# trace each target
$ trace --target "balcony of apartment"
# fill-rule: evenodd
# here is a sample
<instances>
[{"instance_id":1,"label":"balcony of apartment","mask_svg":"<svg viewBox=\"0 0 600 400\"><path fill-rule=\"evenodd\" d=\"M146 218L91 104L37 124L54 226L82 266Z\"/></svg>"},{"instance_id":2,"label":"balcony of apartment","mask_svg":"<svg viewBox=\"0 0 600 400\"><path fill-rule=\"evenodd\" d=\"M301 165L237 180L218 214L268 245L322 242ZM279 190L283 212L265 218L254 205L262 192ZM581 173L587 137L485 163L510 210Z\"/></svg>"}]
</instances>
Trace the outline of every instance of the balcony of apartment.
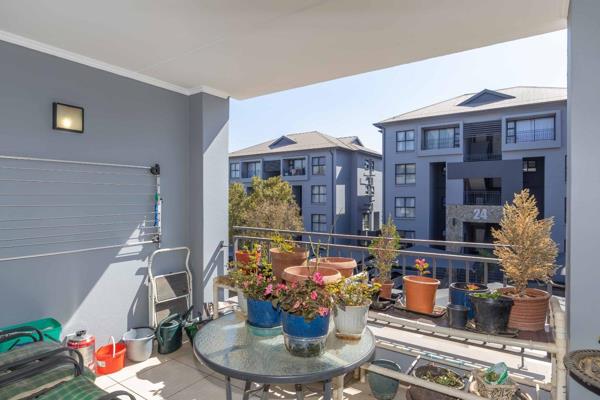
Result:
<instances>
[{"instance_id":1,"label":"balcony of apartment","mask_svg":"<svg viewBox=\"0 0 600 400\"><path fill-rule=\"evenodd\" d=\"M257 160L255 161L247 161L241 162L241 179L250 179L254 177L261 177L262 175L261 171L262 167L262 162Z\"/></svg>"},{"instance_id":2,"label":"balcony of apartment","mask_svg":"<svg viewBox=\"0 0 600 400\"><path fill-rule=\"evenodd\" d=\"M296 157L294 158L284 158L281 162L283 166L282 169L282 176L286 178L290 178L301 179L307 177L307 157Z\"/></svg>"},{"instance_id":3,"label":"balcony of apartment","mask_svg":"<svg viewBox=\"0 0 600 400\"><path fill-rule=\"evenodd\" d=\"M464 190L463 205L502 205L502 194L501 190Z\"/></svg>"}]
</instances>

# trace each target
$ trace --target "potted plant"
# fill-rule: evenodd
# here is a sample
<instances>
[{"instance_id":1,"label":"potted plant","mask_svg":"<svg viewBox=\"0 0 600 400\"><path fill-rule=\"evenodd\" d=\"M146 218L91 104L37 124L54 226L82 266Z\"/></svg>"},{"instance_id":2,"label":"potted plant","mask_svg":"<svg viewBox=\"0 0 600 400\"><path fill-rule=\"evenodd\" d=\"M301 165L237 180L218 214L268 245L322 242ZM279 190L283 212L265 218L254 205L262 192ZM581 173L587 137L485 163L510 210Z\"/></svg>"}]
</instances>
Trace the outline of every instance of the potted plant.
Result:
<instances>
[{"instance_id":1,"label":"potted plant","mask_svg":"<svg viewBox=\"0 0 600 400\"><path fill-rule=\"evenodd\" d=\"M472 372L475 379L475 386L473 391L480 396L494 400L512 400L517 392L518 388L517 384L511 379L508 373L508 369L505 363L502 362L485 369L477 369Z\"/></svg>"},{"instance_id":2,"label":"potted plant","mask_svg":"<svg viewBox=\"0 0 600 400\"><path fill-rule=\"evenodd\" d=\"M436 294L440 281L423 275L431 273L427 270L429 266L425 259L416 259L415 266L419 274L416 276L412 275L403 277L403 287L407 310L427 314L432 314L435 304Z\"/></svg>"},{"instance_id":3,"label":"potted plant","mask_svg":"<svg viewBox=\"0 0 600 400\"><path fill-rule=\"evenodd\" d=\"M315 272L309 279L299 282L294 282L284 287L280 296L274 300L274 305L280 307L282 311L282 325L285 347L293 356L310 357L317 356L323 353L329 329L330 311L333 304L332 297L327 289L322 276L319 272Z\"/></svg>"},{"instance_id":4,"label":"potted plant","mask_svg":"<svg viewBox=\"0 0 600 400\"><path fill-rule=\"evenodd\" d=\"M377 283L370 285L363 277L357 276L355 277L343 279L329 286L330 293L332 294L335 303L334 312L334 318L336 333L337 337L352 339L359 339L367 326L367 320L369 307L371 303L371 299L375 293L379 292L381 286Z\"/></svg>"},{"instance_id":5,"label":"potted plant","mask_svg":"<svg viewBox=\"0 0 600 400\"><path fill-rule=\"evenodd\" d=\"M352 276L357 266L356 260L352 258L346 257L322 257L318 258L313 258L309 260L308 264L313 267L317 265L328 268L332 268L340 272L341 276L346 278Z\"/></svg>"},{"instance_id":6,"label":"potted plant","mask_svg":"<svg viewBox=\"0 0 600 400\"><path fill-rule=\"evenodd\" d=\"M413 370L413 376L434 383L453 388L461 391L465 385L462 377L448 368L443 367L433 364L419 366ZM425 388L414 385L412 385L409 390L412 400L429 400L433 399L440 400L454 400L454 397L450 396Z\"/></svg>"},{"instance_id":7,"label":"potted plant","mask_svg":"<svg viewBox=\"0 0 600 400\"><path fill-rule=\"evenodd\" d=\"M450 285L449 292L450 304L463 306L467 308L467 318L471 320L474 316L474 310L470 301L469 294L480 293L485 293L489 292L487 285L483 284L476 283L460 282L455 282Z\"/></svg>"},{"instance_id":8,"label":"potted plant","mask_svg":"<svg viewBox=\"0 0 600 400\"><path fill-rule=\"evenodd\" d=\"M506 331L509 319L511 309L513 305L513 299L503 295L499 290L491 293L478 293L470 294L470 301L474 308L475 312L474 316L475 320L476 328L481 331L494 334Z\"/></svg>"},{"instance_id":9,"label":"potted plant","mask_svg":"<svg viewBox=\"0 0 600 400\"><path fill-rule=\"evenodd\" d=\"M228 264L228 274L222 278L227 280L224 282L237 289L238 304L243 314L247 316L247 300L242 289L243 289L243 283L249 279L249 275L256 274L259 272L259 263L257 258L251 258L247 264L239 261L233 261Z\"/></svg>"},{"instance_id":10,"label":"potted plant","mask_svg":"<svg viewBox=\"0 0 600 400\"><path fill-rule=\"evenodd\" d=\"M394 284L391 278L391 274L392 266L397 257L397 251L400 244L400 238L395 225L390 215L387 222L382 227L380 235L372 241L369 247L369 252L374 258L375 265L379 272L379 277L373 280L381 285L380 297L387 299L391 299L392 295L392 291Z\"/></svg>"},{"instance_id":11,"label":"potted plant","mask_svg":"<svg viewBox=\"0 0 600 400\"><path fill-rule=\"evenodd\" d=\"M252 262L255 262L261 259L261 247L259 244L253 243L250 248L247 245L243 246L241 250L237 250L235 254L235 260L240 263L244 264L248 264Z\"/></svg>"},{"instance_id":12,"label":"potted plant","mask_svg":"<svg viewBox=\"0 0 600 400\"><path fill-rule=\"evenodd\" d=\"M528 282L533 280L549 282L555 270L555 263L558 252L557 244L550 238L554 218L538 219L539 213L534 196L530 195L529 190L525 189L514 196L513 203L504 205L503 216L500 222L500 229L493 229L492 233L496 246L493 252L498 258L505 274L514 287L501 289L502 293L511 297L514 301L509 321L509 327L515 328L526 331L537 331L543 329L545 324L549 302L551 296L548 292L538 289L528 288Z\"/></svg>"},{"instance_id":13,"label":"potted plant","mask_svg":"<svg viewBox=\"0 0 600 400\"><path fill-rule=\"evenodd\" d=\"M278 234L272 237L272 247L269 249L273 271L273 274L280 282L283 278L283 273L286 268L293 266L302 266L306 265L309 253L302 247L296 246L291 242L287 240L281 235Z\"/></svg>"},{"instance_id":14,"label":"potted plant","mask_svg":"<svg viewBox=\"0 0 600 400\"><path fill-rule=\"evenodd\" d=\"M311 277L318 271L324 283L328 284L336 282L340 280L342 276L338 270L330 267L321 266L320 259L321 261L320 252L320 248L319 244L315 245L312 241L310 243L311 249L315 257L309 265L297 265L288 267L283 271L282 276L283 280L289 283L305 281Z\"/></svg>"},{"instance_id":15,"label":"potted plant","mask_svg":"<svg viewBox=\"0 0 600 400\"><path fill-rule=\"evenodd\" d=\"M275 305L275 301L281 293L285 285L281 284L277 280L272 274L269 264L263 263L263 268L253 273L245 275L241 284L242 290L247 300L247 323L255 327L262 328L272 328L281 325L281 310Z\"/></svg>"}]
</instances>

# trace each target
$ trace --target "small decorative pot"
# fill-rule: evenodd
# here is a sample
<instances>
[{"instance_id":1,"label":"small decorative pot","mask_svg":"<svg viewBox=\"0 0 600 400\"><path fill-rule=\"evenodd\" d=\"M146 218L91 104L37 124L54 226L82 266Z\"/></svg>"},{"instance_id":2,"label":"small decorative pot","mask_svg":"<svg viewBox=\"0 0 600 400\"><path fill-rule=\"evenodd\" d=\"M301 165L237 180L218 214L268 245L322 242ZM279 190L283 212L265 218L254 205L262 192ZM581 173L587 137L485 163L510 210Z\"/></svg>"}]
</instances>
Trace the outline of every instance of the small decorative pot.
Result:
<instances>
[{"instance_id":1,"label":"small decorative pot","mask_svg":"<svg viewBox=\"0 0 600 400\"><path fill-rule=\"evenodd\" d=\"M369 386L374 397L378 400L392 400L396 395L399 385L399 381L395 379L369 371L367 371L367 378ZM396 363L392 361L383 359L375 360L370 364L398 372L402 372L400 366Z\"/></svg>"},{"instance_id":2,"label":"small decorative pot","mask_svg":"<svg viewBox=\"0 0 600 400\"><path fill-rule=\"evenodd\" d=\"M461 305L467 307L468 311L467 315L468 319L472 319L475 315L475 311L471 303L470 299L469 294L480 293L488 293L489 291L487 285L481 284L476 283L472 284L464 282L456 282L451 284L449 289L450 303L456 305ZM478 288L471 290L467 289L467 285L473 285Z\"/></svg>"},{"instance_id":3,"label":"small decorative pot","mask_svg":"<svg viewBox=\"0 0 600 400\"><path fill-rule=\"evenodd\" d=\"M251 326L262 328L272 328L281 325L281 312L279 308L273 307L271 301L259 300L248 298L247 301L248 308L247 321Z\"/></svg>"},{"instance_id":4,"label":"small decorative pot","mask_svg":"<svg viewBox=\"0 0 600 400\"><path fill-rule=\"evenodd\" d=\"M359 306L344 306L336 305L334 312L334 320L336 332L336 336L346 339L359 339L367 326L367 321L369 306L369 304L365 305Z\"/></svg>"},{"instance_id":5,"label":"small decorative pot","mask_svg":"<svg viewBox=\"0 0 600 400\"><path fill-rule=\"evenodd\" d=\"M238 296L238 305L243 315L247 315L248 313L248 308L247 299L244 294L242 290L241 289L236 293L238 293L237 298Z\"/></svg>"},{"instance_id":6,"label":"small decorative pot","mask_svg":"<svg viewBox=\"0 0 600 400\"><path fill-rule=\"evenodd\" d=\"M304 317L284 312L282 314L282 326L284 337L284 341L286 348L292 355L302 357L313 357L321 355L325 349L325 343L328 335L330 316L328 315L323 317L318 316L308 322Z\"/></svg>"}]
</instances>

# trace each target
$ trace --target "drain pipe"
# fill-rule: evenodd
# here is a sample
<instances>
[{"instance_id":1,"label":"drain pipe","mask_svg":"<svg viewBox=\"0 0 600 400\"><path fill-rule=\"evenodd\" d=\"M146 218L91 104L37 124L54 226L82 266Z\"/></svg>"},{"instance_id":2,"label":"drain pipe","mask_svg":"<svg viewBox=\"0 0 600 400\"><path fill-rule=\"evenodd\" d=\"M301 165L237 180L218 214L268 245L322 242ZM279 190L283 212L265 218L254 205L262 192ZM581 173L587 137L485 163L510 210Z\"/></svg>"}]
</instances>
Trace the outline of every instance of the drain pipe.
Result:
<instances>
[{"instance_id":1,"label":"drain pipe","mask_svg":"<svg viewBox=\"0 0 600 400\"><path fill-rule=\"evenodd\" d=\"M332 169L331 173L332 185L332 193L331 200L332 198L331 225L330 233L336 233L336 229L335 225L336 221L336 208L337 198L336 193L337 195L336 186L336 155L337 153L335 149L330 149L329 151L331 156L332 162ZM335 237L330 237L334 245L336 242Z\"/></svg>"}]
</instances>

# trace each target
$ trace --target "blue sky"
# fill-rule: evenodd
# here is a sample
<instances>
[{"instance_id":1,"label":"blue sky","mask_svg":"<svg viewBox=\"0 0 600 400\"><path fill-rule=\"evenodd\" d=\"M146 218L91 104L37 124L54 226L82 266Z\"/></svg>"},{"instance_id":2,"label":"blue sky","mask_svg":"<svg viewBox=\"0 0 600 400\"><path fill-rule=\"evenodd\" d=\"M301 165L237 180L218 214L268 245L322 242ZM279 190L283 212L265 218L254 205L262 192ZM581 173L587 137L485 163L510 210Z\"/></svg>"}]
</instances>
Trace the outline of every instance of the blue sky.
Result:
<instances>
[{"instance_id":1,"label":"blue sky","mask_svg":"<svg viewBox=\"0 0 600 400\"><path fill-rule=\"evenodd\" d=\"M335 136L358 135L366 146L381 151L381 136L371 123L411 110L466 93L477 92L485 88L496 89L514 86L566 86L567 74L567 37L566 30L505 43L339 79L241 101L232 100L230 118L230 150L235 150L278 137L283 134L316 130Z\"/></svg>"}]
</instances>

